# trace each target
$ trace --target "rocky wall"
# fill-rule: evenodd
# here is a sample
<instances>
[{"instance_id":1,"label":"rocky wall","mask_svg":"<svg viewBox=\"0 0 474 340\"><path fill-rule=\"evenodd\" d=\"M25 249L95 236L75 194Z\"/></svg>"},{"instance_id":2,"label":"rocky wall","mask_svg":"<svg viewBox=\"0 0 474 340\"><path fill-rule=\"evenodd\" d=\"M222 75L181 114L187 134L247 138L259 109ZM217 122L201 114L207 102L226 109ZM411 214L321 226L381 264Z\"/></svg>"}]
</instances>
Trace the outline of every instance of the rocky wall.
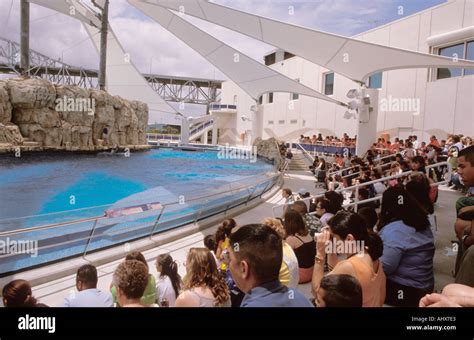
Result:
<instances>
[{"instance_id":1,"label":"rocky wall","mask_svg":"<svg viewBox=\"0 0 474 340\"><path fill-rule=\"evenodd\" d=\"M120 147L146 145L146 129L148 122L148 106L144 103L136 101L129 101L117 96L113 96L104 91L93 89L85 89L75 86L54 85L42 79L32 79L14 78L0 81L0 143L4 146L21 146L27 144L36 144L39 148L78 151L93 151L115 146Z\"/></svg>"}]
</instances>

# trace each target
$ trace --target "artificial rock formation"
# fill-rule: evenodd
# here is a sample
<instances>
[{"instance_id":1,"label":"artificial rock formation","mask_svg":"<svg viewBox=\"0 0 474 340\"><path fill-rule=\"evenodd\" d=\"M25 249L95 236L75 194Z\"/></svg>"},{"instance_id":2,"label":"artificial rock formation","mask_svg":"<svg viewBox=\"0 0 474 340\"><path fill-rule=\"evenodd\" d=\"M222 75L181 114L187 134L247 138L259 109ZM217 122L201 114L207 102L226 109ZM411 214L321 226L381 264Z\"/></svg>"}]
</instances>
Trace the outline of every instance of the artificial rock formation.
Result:
<instances>
[{"instance_id":1,"label":"artificial rock formation","mask_svg":"<svg viewBox=\"0 0 474 340\"><path fill-rule=\"evenodd\" d=\"M281 156L280 151L278 145L278 141L274 138L270 138L266 140L262 140L261 138L256 138L253 144L254 147L256 147L258 156L263 157L274 162L274 165L279 168L283 160Z\"/></svg>"},{"instance_id":2,"label":"artificial rock formation","mask_svg":"<svg viewBox=\"0 0 474 340\"><path fill-rule=\"evenodd\" d=\"M148 121L148 106L142 102L126 100L117 96L112 96L104 91L93 89L88 90L75 86L64 86L54 85L42 79L31 79L15 78L0 81L0 145L7 146L23 146L34 143L41 149L51 149L77 151L95 151L114 146L123 147L146 145L146 129ZM108 132L108 142L103 140L103 133L105 127Z\"/></svg>"}]
</instances>

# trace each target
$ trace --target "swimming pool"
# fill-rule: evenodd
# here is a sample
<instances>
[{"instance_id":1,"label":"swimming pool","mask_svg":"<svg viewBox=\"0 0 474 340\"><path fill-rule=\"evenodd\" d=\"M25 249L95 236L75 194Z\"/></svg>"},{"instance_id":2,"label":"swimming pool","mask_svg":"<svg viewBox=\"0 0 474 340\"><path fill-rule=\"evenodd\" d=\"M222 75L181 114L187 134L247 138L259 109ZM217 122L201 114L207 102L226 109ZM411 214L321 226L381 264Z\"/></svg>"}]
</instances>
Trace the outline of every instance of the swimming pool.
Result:
<instances>
[{"instance_id":1,"label":"swimming pool","mask_svg":"<svg viewBox=\"0 0 474 340\"><path fill-rule=\"evenodd\" d=\"M93 155L30 155L20 159L0 158L0 232L53 224L64 224L57 227L37 230L1 237L11 242L26 240L37 242L38 254L32 258L31 254L6 254L0 265L0 273L10 272L114 245L180 226L219 212L231 206L238 205L270 188L275 180L272 164L259 160L255 162L241 159L220 159L215 151L191 152L161 149L138 153L133 153L128 157L106 153ZM140 205L153 202L158 203L162 208L126 216L103 218L106 210Z\"/></svg>"}]
</instances>

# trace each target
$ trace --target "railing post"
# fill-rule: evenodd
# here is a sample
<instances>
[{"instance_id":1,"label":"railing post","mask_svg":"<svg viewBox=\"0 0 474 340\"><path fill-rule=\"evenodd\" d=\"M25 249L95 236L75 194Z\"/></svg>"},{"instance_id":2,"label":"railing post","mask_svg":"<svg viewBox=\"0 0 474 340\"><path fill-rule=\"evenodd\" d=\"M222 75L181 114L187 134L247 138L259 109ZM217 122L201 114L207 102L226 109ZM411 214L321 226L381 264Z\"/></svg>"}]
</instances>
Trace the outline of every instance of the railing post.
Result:
<instances>
[{"instance_id":1,"label":"railing post","mask_svg":"<svg viewBox=\"0 0 474 340\"><path fill-rule=\"evenodd\" d=\"M195 225L200 218L202 213L203 208L201 207L199 210L197 215L194 221L194 223ZM207 206L207 204L209 201L208 199L204 205Z\"/></svg>"},{"instance_id":2,"label":"railing post","mask_svg":"<svg viewBox=\"0 0 474 340\"><path fill-rule=\"evenodd\" d=\"M357 213L358 211L359 194L359 187L360 183L357 187L356 185L355 200L355 205L354 212Z\"/></svg>"},{"instance_id":3,"label":"railing post","mask_svg":"<svg viewBox=\"0 0 474 340\"><path fill-rule=\"evenodd\" d=\"M158 215L156 220L154 224L151 232L149 238L150 236L150 240L151 239L158 224L161 217L166 206L163 206L161 210L160 211L159 215Z\"/></svg>"},{"instance_id":4,"label":"railing post","mask_svg":"<svg viewBox=\"0 0 474 340\"><path fill-rule=\"evenodd\" d=\"M247 198L247 199L245 203L246 207L250 199L255 192L257 188L257 186L255 186L253 190ZM266 187L265 188L266 190ZM261 198L261 195L260 196Z\"/></svg>"},{"instance_id":5,"label":"railing post","mask_svg":"<svg viewBox=\"0 0 474 340\"><path fill-rule=\"evenodd\" d=\"M83 258L85 258L87 251L92 239L93 235L95 231L98 220L99 219L96 219L93 225L93 227L89 236L85 249L83 254Z\"/></svg>"},{"instance_id":6,"label":"railing post","mask_svg":"<svg viewBox=\"0 0 474 340\"><path fill-rule=\"evenodd\" d=\"M262 192L260 193L259 198L261 199L263 195L266 191L267 187L268 189L269 184L267 184Z\"/></svg>"}]
</instances>

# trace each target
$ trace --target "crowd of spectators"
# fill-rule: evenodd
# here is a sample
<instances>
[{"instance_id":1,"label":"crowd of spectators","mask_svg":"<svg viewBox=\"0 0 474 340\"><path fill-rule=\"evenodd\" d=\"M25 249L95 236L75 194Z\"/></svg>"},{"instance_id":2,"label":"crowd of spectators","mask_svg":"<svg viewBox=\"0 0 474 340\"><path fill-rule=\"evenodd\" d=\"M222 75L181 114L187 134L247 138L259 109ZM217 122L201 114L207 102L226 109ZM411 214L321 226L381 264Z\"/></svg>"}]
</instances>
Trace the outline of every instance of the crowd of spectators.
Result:
<instances>
[{"instance_id":1,"label":"crowd of spectators","mask_svg":"<svg viewBox=\"0 0 474 340\"><path fill-rule=\"evenodd\" d=\"M351 138L345 133L342 137L333 136L329 136L323 137L321 133L317 135L312 135L312 137L308 136L301 135L299 139L299 143L304 144L322 145L331 146L335 146L356 147L357 137Z\"/></svg>"},{"instance_id":2,"label":"crowd of spectators","mask_svg":"<svg viewBox=\"0 0 474 340\"><path fill-rule=\"evenodd\" d=\"M456 306L474 306L474 149L469 138L453 136L446 142L431 138L428 145L417 145L417 138L413 136L407 141L394 140L394 146L380 139L365 159L354 157L336 155L331 166L321 156L311 169L318 178L318 170L326 172L323 181L329 189L315 196L303 189L295 193L289 187L282 190L284 200L283 213L279 218L262 216L261 222L239 226L233 218L222 221L215 233L204 237L203 247L189 249L183 267L185 274L182 278L178 272L178 265L169 254L160 254L155 260L157 277L150 273L148 261L141 252L130 252L116 268L108 292L97 289L98 277L96 268L90 263L77 269L76 291L65 297L63 306L72 307L299 307L380 307L384 305L407 307ZM455 283L448 285L439 293L434 292L435 219L437 194L433 184L443 178L446 169L438 167L426 172L426 166L443 156L454 167L456 184L461 186L466 195L457 199L453 234L457 239L459 249L455 269ZM3 302L5 307L45 307L34 298L30 284L23 280L14 280L3 287ZM313 299L308 299L298 289L298 284L311 284ZM380 146L391 150L391 157L382 159L384 154L375 151ZM355 184L362 184L357 190L348 190L344 196L339 190ZM434 158L427 155L435 149ZM378 198L370 202L356 202ZM375 180L380 182L363 185Z\"/></svg>"}]
</instances>

